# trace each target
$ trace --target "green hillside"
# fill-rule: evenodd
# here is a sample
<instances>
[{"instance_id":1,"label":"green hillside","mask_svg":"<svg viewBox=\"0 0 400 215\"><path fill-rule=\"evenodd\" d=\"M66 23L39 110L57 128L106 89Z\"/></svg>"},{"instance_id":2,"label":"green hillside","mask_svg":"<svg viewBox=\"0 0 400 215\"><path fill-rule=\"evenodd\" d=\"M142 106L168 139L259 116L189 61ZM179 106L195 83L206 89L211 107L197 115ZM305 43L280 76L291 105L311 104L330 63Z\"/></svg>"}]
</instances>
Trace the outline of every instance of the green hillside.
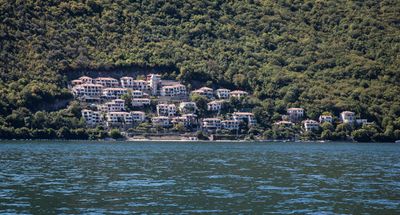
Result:
<instances>
[{"instance_id":1,"label":"green hillside","mask_svg":"<svg viewBox=\"0 0 400 215\"><path fill-rule=\"evenodd\" d=\"M344 110L354 111L361 117L377 123L376 127L358 129L361 139L384 141L400 139L400 1L390 0L349 1L345 0L319 1L284 0L270 1L204 1L194 0L169 3L165 1L103 0L71 1L55 0L50 1L28 0L24 1L4 1L0 3L0 138L49 137L57 136L66 138L76 136L87 137L77 104L72 104L66 109L55 111L41 111L57 102L72 98L66 88L68 72L91 69L108 70L119 67L158 67L162 66L178 68L177 72L171 72L170 76L190 85L193 79L209 86L223 86L233 89L237 88L249 91L256 97L247 102L252 106L263 131L267 130L266 135L277 134L270 126L289 107L304 107L309 118L316 118L323 112L327 111L337 115ZM334 138L343 138L348 131L344 128L336 128Z\"/></svg>"}]
</instances>

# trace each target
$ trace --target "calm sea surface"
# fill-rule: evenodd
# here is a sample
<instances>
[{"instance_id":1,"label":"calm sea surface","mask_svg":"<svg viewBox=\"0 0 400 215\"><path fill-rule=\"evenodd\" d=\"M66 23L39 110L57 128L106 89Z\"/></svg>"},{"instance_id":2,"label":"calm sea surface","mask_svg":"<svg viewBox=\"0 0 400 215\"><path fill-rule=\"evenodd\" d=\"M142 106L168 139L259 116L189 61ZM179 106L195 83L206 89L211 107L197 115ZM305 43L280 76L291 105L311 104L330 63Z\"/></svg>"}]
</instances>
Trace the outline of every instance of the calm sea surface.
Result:
<instances>
[{"instance_id":1,"label":"calm sea surface","mask_svg":"<svg viewBox=\"0 0 400 215\"><path fill-rule=\"evenodd\" d=\"M226 214L257 214L262 213L291 214L400 214L400 144L308 143L150 143L81 143L45 142L32 144L19 142L0 142L0 213L49 214L117 214L150 213L191 214L195 213Z\"/></svg>"}]
</instances>

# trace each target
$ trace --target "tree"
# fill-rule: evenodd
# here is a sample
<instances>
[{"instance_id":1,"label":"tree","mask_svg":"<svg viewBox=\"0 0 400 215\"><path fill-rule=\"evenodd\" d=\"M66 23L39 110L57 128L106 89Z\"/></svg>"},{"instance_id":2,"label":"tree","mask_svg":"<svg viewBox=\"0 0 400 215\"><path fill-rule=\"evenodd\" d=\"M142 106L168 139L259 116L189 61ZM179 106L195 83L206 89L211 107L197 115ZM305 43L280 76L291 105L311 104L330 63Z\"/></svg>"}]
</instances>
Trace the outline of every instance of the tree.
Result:
<instances>
[{"instance_id":1,"label":"tree","mask_svg":"<svg viewBox=\"0 0 400 215\"><path fill-rule=\"evenodd\" d=\"M368 131L365 129L359 129L354 131L353 130L352 134L351 134L354 140L360 142L367 142L371 141L370 135Z\"/></svg>"},{"instance_id":2,"label":"tree","mask_svg":"<svg viewBox=\"0 0 400 215\"><path fill-rule=\"evenodd\" d=\"M110 129L109 136L114 139L119 139L123 138L123 137L119 130L117 129L112 129L111 131Z\"/></svg>"},{"instance_id":3,"label":"tree","mask_svg":"<svg viewBox=\"0 0 400 215\"><path fill-rule=\"evenodd\" d=\"M196 102L196 103L198 110L199 117L203 117L207 115L208 111L207 108L207 104L209 101L206 97L199 95L195 94L191 96L191 101Z\"/></svg>"}]
</instances>

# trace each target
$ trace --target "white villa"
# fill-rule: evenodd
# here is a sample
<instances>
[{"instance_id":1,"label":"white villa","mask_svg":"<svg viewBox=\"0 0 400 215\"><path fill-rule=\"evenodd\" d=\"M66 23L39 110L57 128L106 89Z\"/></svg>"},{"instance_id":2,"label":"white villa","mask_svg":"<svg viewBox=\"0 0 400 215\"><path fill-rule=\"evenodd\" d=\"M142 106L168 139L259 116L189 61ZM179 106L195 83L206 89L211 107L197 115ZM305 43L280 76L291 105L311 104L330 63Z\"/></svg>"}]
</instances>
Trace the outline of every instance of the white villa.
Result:
<instances>
[{"instance_id":1,"label":"white villa","mask_svg":"<svg viewBox=\"0 0 400 215\"><path fill-rule=\"evenodd\" d=\"M131 94L133 98L142 98L144 95L143 91L137 90L133 90Z\"/></svg>"},{"instance_id":2,"label":"white villa","mask_svg":"<svg viewBox=\"0 0 400 215\"><path fill-rule=\"evenodd\" d=\"M222 122L222 126L224 129L231 130L238 130L239 128L239 126L240 122L236 120L223 120Z\"/></svg>"},{"instance_id":3,"label":"white villa","mask_svg":"<svg viewBox=\"0 0 400 215\"><path fill-rule=\"evenodd\" d=\"M120 79L121 85L121 87L130 89L134 90L138 90L142 91L150 89L149 88L148 82L144 80L136 80L132 77L123 77Z\"/></svg>"},{"instance_id":4,"label":"white villa","mask_svg":"<svg viewBox=\"0 0 400 215\"><path fill-rule=\"evenodd\" d=\"M90 125L96 125L100 123L101 123L101 113L98 111L94 111L86 109L85 109L81 111L82 115L82 116L87 124Z\"/></svg>"},{"instance_id":5,"label":"white villa","mask_svg":"<svg viewBox=\"0 0 400 215\"><path fill-rule=\"evenodd\" d=\"M130 113L133 121L139 123L145 121L145 112L139 111L134 111L130 112Z\"/></svg>"},{"instance_id":6,"label":"white villa","mask_svg":"<svg viewBox=\"0 0 400 215\"><path fill-rule=\"evenodd\" d=\"M204 118L202 121L202 125L203 129L210 130L220 129L221 127L221 119L217 118Z\"/></svg>"},{"instance_id":7,"label":"white villa","mask_svg":"<svg viewBox=\"0 0 400 215\"><path fill-rule=\"evenodd\" d=\"M318 122L314 120L306 119L308 120L304 120L303 123L303 124L305 131L311 131L318 130L319 128L319 122Z\"/></svg>"},{"instance_id":8,"label":"white villa","mask_svg":"<svg viewBox=\"0 0 400 215\"><path fill-rule=\"evenodd\" d=\"M214 100L216 101L212 101L208 103L207 104L207 110L212 111L220 111L222 108L224 101L225 100Z\"/></svg>"},{"instance_id":9,"label":"white villa","mask_svg":"<svg viewBox=\"0 0 400 215\"><path fill-rule=\"evenodd\" d=\"M368 120L366 119L356 119L356 124L359 125L363 125L368 124Z\"/></svg>"},{"instance_id":10,"label":"white villa","mask_svg":"<svg viewBox=\"0 0 400 215\"><path fill-rule=\"evenodd\" d=\"M256 121L254 117L254 114L249 112L234 112L233 115L232 114L234 120L241 121L247 121L249 126L252 126L256 124Z\"/></svg>"},{"instance_id":11,"label":"white villa","mask_svg":"<svg viewBox=\"0 0 400 215\"><path fill-rule=\"evenodd\" d=\"M331 123L333 122L333 117L330 115L321 115L319 118L319 122L322 123L326 122Z\"/></svg>"},{"instance_id":12,"label":"white villa","mask_svg":"<svg viewBox=\"0 0 400 215\"><path fill-rule=\"evenodd\" d=\"M133 84L131 88L134 90L141 90L139 91L149 90L150 88L149 84L147 84L149 83L143 80L135 80L134 79Z\"/></svg>"},{"instance_id":13,"label":"white villa","mask_svg":"<svg viewBox=\"0 0 400 215\"><path fill-rule=\"evenodd\" d=\"M190 126L192 123L192 121L188 118L184 116L175 116L177 117L173 117L172 120L172 124L183 124L185 126Z\"/></svg>"},{"instance_id":14,"label":"white villa","mask_svg":"<svg viewBox=\"0 0 400 215\"><path fill-rule=\"evenodd\" d=\"M340 117L342 122L345 123L354 123L355 119L355 113L350 111L343 111L342 113L341 111Z\"/></svg>"},{"instance_id":15,"label":"white villa","mask_svg":"<svg viewBox=\"0 0 400 215\"><path fill-rule=\"evenodd\" d=\"M128 94L128 89L124 88L104 88L102 94L103 92L103 96L107 99L120 99L122 95L127 94Z\"/></svg>"},{"instance_id":16,"label":"white villa","mask_svg":"<svg viewBox=\"0 0 400 215\"><path fill-rule=\"evenodd\" d=\"M118 112L125 111L125 100L121 99L116 99L98 106L98 109L102 111L103 112Z\"/></svg>"},{"instance_id":17,"label":"white villa","mask_svg":"<svg viewBox=\"0 0 400 215\"><path fill-rule=\"evenodd\" d=\"M298 121L302 119L304 115L304 109L302 108L289 108L287 111L287 112L289 116L290 121L294 122Z\"/></svg>"},{"instance_id":18,"label":"white villa","mask_svg":"<svg viewBox=\"0 0 400 215\"><path fill-rule=\"evenodd\" d=\"M95 78L94 81L96 84L99 84L103 86L104 87L117 87L119 84L118 80L110 77L98 77L100 78Z\"/></svg>"},{"instance_id":19,"label":"white villa","mask_svg":"<svg viewBox=\"0 0 400 215\"><path fill-rule=\"evenodd\" d=\"M191 124L197 124L197 117L199 117L195 114L183 114L182 117L185 117L190 123Z\"/></svg>"},{"instance_id":20,"label":"white villa","mask_svg":"<svg viewBox=\"0 0 400 215\"><path fill-rule=\"evenodd\" d=\"M157 117L152 117L151 119L153 126L169 127L170 125L170 119L168 117L164 116L159 116Z\"/></svg>"},{"instance_id":21,"label":"white villa","mask_svg":"<svg viewBox=\"0 0 400 215\"><path fill-rule=\"evenodd\" d=\"M72 88L72 93L77 97L87 96L92 97L98 97L100 96L102 92L103 86L98 84L88 84L84 83L86 84L77 85Z\"/></svg>"},{"instance_id":22,"label":"white villa","mask_svg":"<svg viewBox=\"0 0 400 215\"><path fill-rule=\"evenodd\" d=\"M92 78L87 76L83 76L78 79L74 80L71 81L73 87L74 86L84 84L93 84L94 82Z\"/></svg>"},{"instance_id":23,"label":"white villa","mask_svg":"<svg viewBox=\"0 0 400 215\"><path fill-rule=\"evenodd\" d=\"M140 107L148 105L150 105L151 101L150 99L146 98L133 98L132 101L132 106L136 107Z\"/></svg>"},{"instance_id":24,"label":"white villa","mask_svg":"<svg viewBox=\"0 0 400 215\"><path fill-rule=\"evenodd\" d=\"M176 113L176 108L175 104L158 104L157 107L157 112L158 116L174 116Z\"/></svg>"},{"instance_id":25,"label":"white villa","mask_svg":"<svg viewBox=\"0 0 400 215\"><path fill-rule=\"evenodd\" d=\"M174 96L178 96L185 95L187 94L186 87L184 85L180 84L174 84L176 85L167 86L163 86L161 89L160 95L163 96L170 96L170 97Z\"/></svg>"},{"instance_id":26,"label":"white villa","mask_svg":"<svg viewBox=\"0 0 400 215\"><path fill-rule=\"evenodd\" d=\"M229 94L230 98L231 97L241 98L247 96L248 94L247 92L240 90L234 90L236 91L231 91Z\"/></svg>"},{"instance_id":27,"label":"white villa","mask_svg":"<svg viewBox=\"0 0 400 215\"><path fill-rule=\"evenodd\" d=\"M132 124L133 120L131 114L127 112L108 112L106 115L106 122L107 126L117 125L126 124Z\"/></svg>"},{"instance_id":28,"label":"white villa","mask_svg":"<svg viewBox=\"0 0 400 215\"><path fill-rule=\"evenodd\" d=\"M290 127L294 125L294 123L289 121L283 120L281 121L275 122L274 125L288 127Z\"/></svg>"},{"instance_id":29,"label":"white villa","mask_svg":"<svg viewBox=\"0 0 400 215\"><path fill-rule=\"evenodd\" d=\"M219 89L218 89L215 91L216 93L217 98L222 99L228 99L230 95L230 91L231 92L229 89L221 88Z\"/></svg>"},{"instance_id":30,"label":"white villa","mask_svg":"<svg viewBox=\"0 0 400 215\"><path fill-rule=\"evenodd\" d=\"M213 89L208 87L202 87L202 88L192 91L192 94L196 94L204 96L209 98L213 98L214 94Z\"/></svg>"}]
</instances>

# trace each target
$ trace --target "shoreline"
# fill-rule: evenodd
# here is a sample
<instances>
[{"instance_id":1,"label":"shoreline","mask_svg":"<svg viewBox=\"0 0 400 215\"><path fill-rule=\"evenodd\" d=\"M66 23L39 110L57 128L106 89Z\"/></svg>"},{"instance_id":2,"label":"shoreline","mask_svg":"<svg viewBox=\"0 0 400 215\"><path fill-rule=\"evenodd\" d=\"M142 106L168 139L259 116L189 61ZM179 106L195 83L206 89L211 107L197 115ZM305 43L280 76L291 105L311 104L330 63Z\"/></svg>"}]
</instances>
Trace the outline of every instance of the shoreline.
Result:
<instances>
[{"instance_id":1,"label":"shoreline","mask_svg":"<svg viewBox=\"0 0 400 215\"><path fill-rule=\"evenodd\" d=\"M30 141L31 143L52 142L52 141L56 143L60 142L81 143L93 144L94 143L169 143L173 142L178 143L290 143L294 144L298 143L302 144L303 143L319 144L330 143L349 143L360 144L364 143L387 144L396 144L396 142L367 142L345 141L322 141L324 140L307 141L295 140L297 141L285 140L192 140L170 139L136 139L114 140L116 139L110 140L90 140L78 139L74 140L56 139L13 139L9 140L5 139L0 139L0 144L5 143L14 143L19 142Z\"/></svg>"}]
</instances>

